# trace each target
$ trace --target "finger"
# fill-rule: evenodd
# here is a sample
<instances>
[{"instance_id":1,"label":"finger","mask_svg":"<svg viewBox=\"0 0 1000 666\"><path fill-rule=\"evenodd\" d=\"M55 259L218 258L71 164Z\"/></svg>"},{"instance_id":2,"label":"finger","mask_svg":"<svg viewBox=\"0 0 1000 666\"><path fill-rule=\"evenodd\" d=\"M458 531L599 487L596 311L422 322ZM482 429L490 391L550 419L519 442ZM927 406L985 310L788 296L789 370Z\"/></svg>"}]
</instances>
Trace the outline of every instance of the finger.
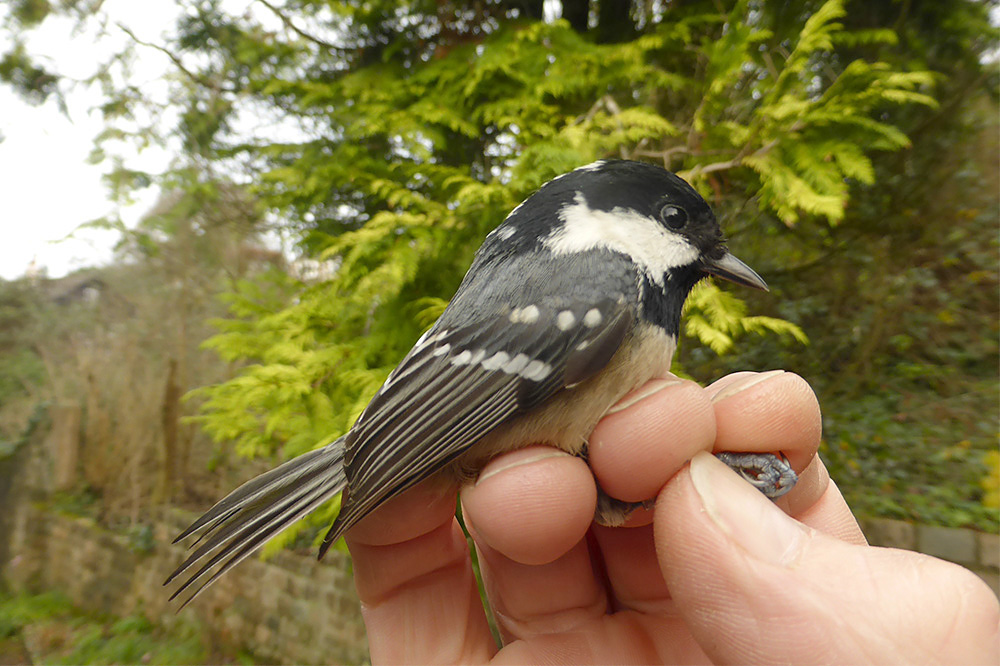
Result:
<instances>
[{"instance_id":1,"label":"finger","mask_svg":"<svg viewBox=\"0 0 1000 666\"><path fill-rule=\"evenodd\" d=\"M518 641L504 647L490 663L515 665L532 664L705 664L711 663L701 648L693 641L682 619L677 616L665 618L627 611L611 615L607 615L578 630L542 635L528 641Z\"/></svg>"},{"instance_id":2,"label":"finger","mask_svg":"<svg viewBox=\"0 0 1000 666\"><path fill-rule=\"evenodd\" d=\"M447 523L454 517L456 501L456 490L446 485L438 479L434 478L419 484L400 495L387 501L361 521L348 532L347 543L375 546L398 544L420 537Z\"/></svg>"},{"instance_id":3,"label":"finger","mask_svg":"<svg viewBox=\"0 0 1000 666\"><path fill-rule=\"evenodd\" d=\"M821 412L816 397L808 383L796 374L779 370L765 373L739 373L738 377L718 382L706 388L714 406L717 428L714 451L782 452L796 471L804 470L818 450L822 432Z\"/></svg>"},{"instance_id":4,"label":"finger","mask_svg":"<svg viewBox=\"0 0 1000 666\"><path fill-rule=\"evenodd\" d=\"M590 465L603 490L612 497L624 501L635 502L652 499L671 476L697 452L711 450L716 435L715 418L712 406L704 390L693 382L676 378L651 381L625 397L607 413L594 430L589 440L588 455Z\"/></svg>"},{"instance_id":5,"label":"finger","mask_svg":"<svg viewBox=\"0 0 1000 666\"><path fill-rule=\"evenodd\" d=\"M570 628L605 614L608 600L600 576L596 576L585 536L591 523L596 503L596 490L592 475L584 461L549 447L531 447L497 457L485 468L476 484L462 490L463 516L476 545L485 588L502 636L506 642Z\"/></svg>"},{"instance_id":6,"label":"finger","mask_svg":"<svg viewBox=\"0 0 1000 666\"><path fill-rule=\"evenodd\" d=\"M504 644L548 634L573 631L605 615L608 609L606 593L585 540L581 541L556 560L543 565L527 565L516 562L480 541L475 542L485 589L499 631Z\"/></svg>"},{"instance_id":7,"label":"finger","mask_svg":"<svg viewBox=\"0 0 1000 666\"><path fill-rule=\"evenodd\" d=\"M785 454L800 475L795 488L774 503L789 514L814 528L851 543L866 544L863 533L836 487L831 484L828 472L816 453L821 439L822 421L819 404L810 386L798 375L781 371L765 373L735 373L712 384L705 390L712 396L717 422L716 451L779 451Z\"/></svg>"},{"instance_id":8,"label":"finger","mask_svg":"<svg viewBox=\"0 0 1000 666\"><path fill-rule=\"evenodd\" d=\"M475 484L462 490L463 514L468 522L475 526L478 539L513 560L523 564L544 564L560 557L583 539L592 521L596 504L596 489L592 475L585 461L551 447L533 446L497 457L484 468Z\"/></svg>"},{"instance_id":9,"label":"finger","mask_svg":"<svg viewBox=\"0 0 1000 666\"><path fill-rule=\"evenodd\" d=\"M819 412L815 396L801 378L783 373L739 373L723 379L705 390L690 382L651 382L618 405L613 416L603 420L594 434L601 434L607 453L614 452L619 469L624 469L633 477L642 472L656 487L656 493L698 450L759 451L787 450L797 460L813 456L818 445ZM668 610L672 604L667 586L660 572L651 530L594 530L602 552L615 607L655 612ZM806 467L802 480L785 501L811 506L822 493L828 480L821 481L817 470ZM777 441L777 449L761 445L766 441ZM756 408L754 400L760 400L766 409ZM723 432L727 434L721 446L718 437ZM605 462L591 458L593 466ZM709 439L714 433L716 437L715 445ZM706 400L715 396L715 405Z\"/></svg>"},{"instance_id":10,"label":"finger","mask_svg":"<svg viewBox=\"0 0 1000 666\"><path fill-rule=\"evenodd\" d=\"M600 549L612 597L613 611L628 609L663 617L674 613L674 606L655 551L653 524L643 526L622 528L593 527L593 534Z\"/></svg>"},{"instance_id":11,"label":"finger","mask_svg":"<svg viewBox=\"0 0 1000 666\"><path fill-rule=\"evenodd\" d=\"M419 485L388 502L363 520L346 534L346 540L352 555L356 585L369 638L372 663L471 663L488 661L496 649L486 621L472 569L465 536L454 517L455 492L442 494L441 484L431 481Z\"/></svg>"},{"instance_id":12,"label":"finger","mask_svg":"<svg viewBox=\"0 0 1000 666\"><path fill-rule=\"evenodd\" d=\"M857 521L836 485L832 481L822 461L817 455L799 475L799 480L794 489L774 502L776 506L806 525L846 542L858 545L867 545L867 541Z\"/></svg>"},{"instance_id":13,"label":"finger","mask_svg":"<svg viewBox=\"0 0 1000 666\"><path fill-rule=\"evenodd\" d=\"M713 409L703 389L693 382L671 378L650 382L619 401L598 425L591 438L590 463L604 490L614 497L628 501L637 501L653 498L667 481L697 452L711 450L715 429ZM639 511L631 516L626 528L593 527L593 534L602 556L615 610L631 609L665 616L672 612L672 604L653 545L652 511Z\"/></svg>"},{"instance_id":14,"label":"finger","mask_svg":"<svg viewBox=\"0 0 1000 666\"><path fill-rule=\"evenodd\" d=\"M996 598L979 578L955 565L908 552L851 545L821 533L790 518L711 456L699 455L659 494L654 525L657 550L664 574L677 606L697 640L715 662L868 663L997 663L1000 614Z\"/></svg>"}]
</instances>

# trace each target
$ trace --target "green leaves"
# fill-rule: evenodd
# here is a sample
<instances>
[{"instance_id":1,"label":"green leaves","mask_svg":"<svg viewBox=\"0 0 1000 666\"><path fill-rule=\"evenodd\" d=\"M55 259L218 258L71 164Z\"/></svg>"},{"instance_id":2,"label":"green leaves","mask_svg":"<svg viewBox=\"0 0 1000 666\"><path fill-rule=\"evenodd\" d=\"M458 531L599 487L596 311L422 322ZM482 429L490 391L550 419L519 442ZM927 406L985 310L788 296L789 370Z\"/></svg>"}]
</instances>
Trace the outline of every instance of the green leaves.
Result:
<instances>
[{"instance_id":1,"label":"green leaves","mask_svg":"<svg viewBox=\"0 0 1000 666\"><path fill-rule=\"evenodd\" d=\"M773 334L790 338L801 344L808 344L808 339L800 327L788 321L764 316L748 316L746 305L728 292L719 289L713 282L703 282L696 286L685 303L684 333L698 340L720 355L728 353L739 337L748 333L759 335Z\"/></svg>"},{"instance_id":2,"label":"green leaves","mask_svg":"<svg viewBox=\"0 0 1000 666\"><path fill-rule=\"evenodd\" d=\"M253 455L283 444L287 453L303 451L344 431L399 358L442 310L485 234L531 191L558 174L601 157L656 158L690 178L724 212L743 190L756 193L758 205L790 226L806 216L836 223L843 218L853 184L870 185L876 180L870 151L905 148L908 140L884 113L902 104L934 104L926 92L934 81L927 72L900 72L884 64L855 60L842 66L832 54L839 44L891 43L886 33L869 31L851 40L842 23L843 2L829 0L798 26L772 26L768 15L739 2L722 15L708 2L653 24L634 40L598 45L563 22L529 24L501 21L452 42L443 37L428 51L402 34L378 59L362 61L296 48L274 51L273 58L311 61L302 74L288 79L253 74L253 99L301 122L301 141L244 143L240 149L260 170L254 191L264 205L292 222L303 244L335 270L326 282L289 284L296 302L264 313L245 307L210 344L228 359L254 362L230 383L204 390L203 422L217 438L236 438L242 451ZM708 284L691 295L684 331L721 355L747 334L777 336L802 344L807 340L801 328L778 318L749 315L743 301ZM346 22L359 19L354 10L343 7ZM720 186L721 171L733 182Z\"/></svg>"},{"instance_id":3,"label":"green leaves","mask_svg":"<svg viewBox=\"0 0 1000 666\"><path fill-rule=\"evenodd\" d=\"M869 153L874 150L897 150L910 145L906 136L889 122L875 118L893 107L906 104L937 105L927 92L935 82L931 72L896 72L887 64L854 60L838 72L830 55L837 43L892 42L883 31L866 33L852 41L838 20L846 14L841 0L829 0L806 20L791 51L782 57L782 46L772 47L775 38L768 30L737 22L740 6L729 18L729 28L721 40L705 45L704 52L712 78L706 82L704 97L694 117L693 127L703 134L703 142L720 152L734 154L731 160L704 163L702 159L686 174L700 183L707 173L747 166L758 175L757 189L761 207L772 211L787 225L795 224L803 214L824 218L833 225L843 219L852 182L868 185L874 183L874 171ZM738 89L749 89L751 100L743 99L734 107L730 102Z\"/></svg>"}]
</instances>

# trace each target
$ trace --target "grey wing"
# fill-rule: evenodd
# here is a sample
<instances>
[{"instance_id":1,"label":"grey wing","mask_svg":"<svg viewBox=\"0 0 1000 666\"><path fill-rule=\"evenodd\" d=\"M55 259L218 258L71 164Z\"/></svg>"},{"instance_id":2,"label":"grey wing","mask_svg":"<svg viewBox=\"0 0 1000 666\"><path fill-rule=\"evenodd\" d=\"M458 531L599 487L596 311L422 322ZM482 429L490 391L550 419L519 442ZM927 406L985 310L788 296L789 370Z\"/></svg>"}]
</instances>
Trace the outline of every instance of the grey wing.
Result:
<instances>
[{"instance_id":1,"label":"grey wing","mask_svg":"<svg viewBox=\"0 0 1000 666\"><path fill-rule=\"evenodd\" d=\"M433 328L397 367L347 436L345 462L348 484L347 499L323 543L323 550L359 519L387 499L437 472L500 424L533 407L568 386L581 382L605 366L633 326L633 315L624 295L614 300L609 299L554 308L531 306L534 310L500 313L488 320L453 329ZM562 314L563 329L555 323Z\"/></svg>"}]
</instances>

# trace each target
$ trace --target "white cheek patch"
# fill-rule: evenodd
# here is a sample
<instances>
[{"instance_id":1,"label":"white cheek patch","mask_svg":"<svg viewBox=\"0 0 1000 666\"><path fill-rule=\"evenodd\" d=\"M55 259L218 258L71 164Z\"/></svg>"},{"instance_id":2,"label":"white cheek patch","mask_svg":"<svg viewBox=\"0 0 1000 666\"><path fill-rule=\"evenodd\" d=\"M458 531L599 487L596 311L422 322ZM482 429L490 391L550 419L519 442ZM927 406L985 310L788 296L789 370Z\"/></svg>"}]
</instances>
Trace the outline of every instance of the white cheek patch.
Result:
<instances>
[{"instance_id":1,"label":"white cheek patch","mask_svg":"<svg viewBox=\"0 0 1000 666\"><path fill-rule=\"evenodd\" d=\"M638 264L655 284L664 286L664 277L671 269L695 263L699 258L699 252L683 235L671 232L655 221L632 210L617 207L611 211L595 210L589 207L582 193L577 193L575 203L562 209L559 214L564 224L543 240L544 246L555 254L569 254L598 249L605 249L626 255Z\"/></svg>"}]
</instances>

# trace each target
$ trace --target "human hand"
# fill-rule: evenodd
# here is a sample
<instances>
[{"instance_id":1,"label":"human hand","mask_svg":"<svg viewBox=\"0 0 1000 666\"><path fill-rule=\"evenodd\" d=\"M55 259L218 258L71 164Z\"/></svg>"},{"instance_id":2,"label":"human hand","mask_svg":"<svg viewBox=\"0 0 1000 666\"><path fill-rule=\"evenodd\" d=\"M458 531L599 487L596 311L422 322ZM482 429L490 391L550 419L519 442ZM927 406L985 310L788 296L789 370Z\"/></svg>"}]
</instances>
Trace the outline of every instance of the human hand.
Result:
<instances>
[{"instance_id":1,"label":"human hand","mask_svg":"<svg viewBox=\"0 0 1000 666\"><path fill-rule=\"evenodd\" d=\"M626 398L601 421L590 440L590 465L549 447L533 447L500 456L484 469L476 485L463 489L464 516L476 545L487 592L505 646L497 651L481 606L463 533L454 517L454 494L444 494L432 483L421 485L385 505L348 533L373 662L619 663L790 662L801 663L997 663L999 611L994 594L973 574L957 566L914 553L867 547L861 531L815 453L820 439L820 414L814 395L803 379L789 373L736 373L704 389L691 382L670 379L651 382ZM793 491L772 504L705 451L783 451L801 476ZM656 496L655 509L637 512L623 529L591 525L596 496L594 475L611 495L632 502Z\"/></svg>"}]
</instances>

